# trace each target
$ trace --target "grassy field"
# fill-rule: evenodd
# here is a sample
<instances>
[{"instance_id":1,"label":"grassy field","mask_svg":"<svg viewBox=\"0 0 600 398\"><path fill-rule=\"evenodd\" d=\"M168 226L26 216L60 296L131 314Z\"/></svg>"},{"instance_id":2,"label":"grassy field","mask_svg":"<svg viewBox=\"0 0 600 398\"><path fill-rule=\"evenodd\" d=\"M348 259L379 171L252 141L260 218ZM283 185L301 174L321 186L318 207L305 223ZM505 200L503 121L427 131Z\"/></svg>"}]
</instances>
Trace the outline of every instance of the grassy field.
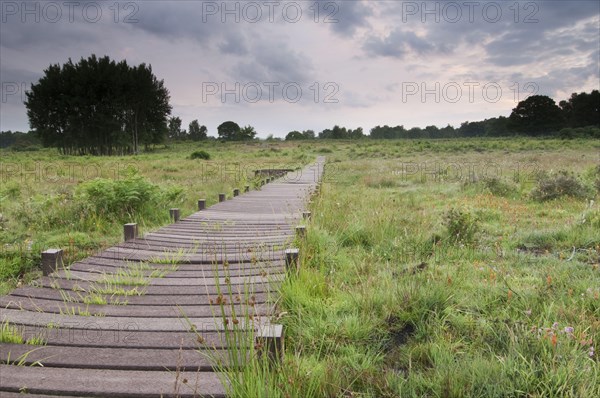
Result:
<instances>
[{"instance_id":1,"label":"grassy field","mask_svg":"<svg viewBox=\"0 0 600 398\"><path fill-rule=\"evenodd\" d=\"M243 188L247 183L253 187L259 182L254 179L253 169L283 166L296 167L305 164L316 156L313 146L257 143L243 144L208 143L199 144L193 143L178 144L136 156L124 157L62 156L50 149L32 152L18 152L4 151L0 152L0 244L2 248L0 255L0 295L20 284L28 282L39 275L40 252L48 248L63 247L68 264L122 240L122 223L137 222L142 231L147 231L169 222L169 208L179 207L183 218L197 210L197 199L206 198L208 207L218 201L218 193L223 192L231 197L233 188ZM210 160L192 159L190 155L200 149L210 154Z\"/></svg>"},{"instance_id":2,"label":"grassy field","mask_svg":"<svg viewBox=\"0 0 600 398\"><path fill-rule=\"evenodd\" d=\"M5 248L0 259L3 292L34 277L40 249L52 246L67 247L71 261L121 239L122 223L134 220L149 229L168 222L168 207L181 207L184 216L194 211L197 198L205 197L214 204L218 192L227 192L250 181L251 173L241 172L265 165L300 166L321 153L329 158L321 194L311 205L313 214L306 240L300 243L302 271L282 284L278 313L287 333L284 364L273 372L256 362L235 392L238 396L299 397L600 397L600 377L597 348L600 337L600 143L590 140L464 139L438 141L374 141L181 145L130 158L61 158L49 150L24 154L2 153L1 227L0 242ZM80 173L88 164L110 172L117 164L122 166L118 178L125 185L117 187ZM80 175L36 180L34 172L20 176L15 170L33 171L37 167L62 170L70 164L78 165ZM211 161L188 159L197 148L211 153ZM100 191L113 190L115 198L100 200ZM123 212L121 197L133 196Z\"/></svg>"}]
</instances>

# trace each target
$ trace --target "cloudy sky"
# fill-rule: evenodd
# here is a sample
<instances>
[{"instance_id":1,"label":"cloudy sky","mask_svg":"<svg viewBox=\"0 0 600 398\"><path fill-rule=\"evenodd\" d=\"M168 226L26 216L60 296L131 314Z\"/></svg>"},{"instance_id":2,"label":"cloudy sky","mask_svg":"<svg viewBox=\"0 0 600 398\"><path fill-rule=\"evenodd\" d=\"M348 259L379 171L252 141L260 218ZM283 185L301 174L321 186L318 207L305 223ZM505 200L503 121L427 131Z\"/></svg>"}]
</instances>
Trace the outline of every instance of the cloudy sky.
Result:
<instances>
[{"instance_id":1,"label":"cloudy sky","mask_svg":"<svg viewBox=\"0 0 600 398\"><path fill-rule=\"evenodd\" d=\"M600 88L600 3L596 1L357 1L191 1L9 1L1 0L0 79L2 83L0 130L28 130L28 124L23 99L25 90L40 77L49 65L94 54L134 64L150 63L157 78L163 79L171 95L173 115L181 117L185 126L194 119L207 126L210 135L216 135L216 127L225 120L254 126L262 138L270 134L282 137L291 130L313 129L317 132L337 124L352 128L361 126L367 131L376 125L441 126L509 114L519 101L532 93L548 95L558 101L573 93Z\"/></svg>"}]
</instances>

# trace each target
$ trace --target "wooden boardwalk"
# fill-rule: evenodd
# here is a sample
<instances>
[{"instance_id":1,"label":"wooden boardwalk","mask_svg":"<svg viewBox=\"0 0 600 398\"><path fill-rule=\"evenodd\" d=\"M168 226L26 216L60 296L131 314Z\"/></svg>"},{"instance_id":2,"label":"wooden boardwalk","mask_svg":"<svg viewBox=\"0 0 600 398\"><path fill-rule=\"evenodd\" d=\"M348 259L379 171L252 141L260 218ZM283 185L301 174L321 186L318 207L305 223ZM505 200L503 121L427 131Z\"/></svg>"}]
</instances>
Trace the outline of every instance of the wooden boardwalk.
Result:
<instances>
[{"instance_id":1,"label":"wooden boardwalk","mask_svg":"<svg viewBox=\"0 0 600 398\"><path fill-rule=\"evenodd\" d=\"M324 159L320 158L300 172L290 173L262 187L220 203L142 237L129 240L40 279L32 286L18 288L9 295L0 297L0 320L15 325L25 339L42 338L46 344L41 346L22 344L0 344L0 397L13 397L25 393L37 396L150 397L171 396L224 396L225 390L218 375L214 371L214 358L226 355L227 345L222 338L223 319L219 318L218 289L231 285L239 312L249 308L255 316L255 328L281 333L270 321L279 283L285 277L286 265L285 250L290 247L308 201L322 175ZM210 350L211 356L200 355L198 349ZM24 366L16 366L20 356ZM37 360L44 366L32 366Z\"/></svg>"}]
</instances>

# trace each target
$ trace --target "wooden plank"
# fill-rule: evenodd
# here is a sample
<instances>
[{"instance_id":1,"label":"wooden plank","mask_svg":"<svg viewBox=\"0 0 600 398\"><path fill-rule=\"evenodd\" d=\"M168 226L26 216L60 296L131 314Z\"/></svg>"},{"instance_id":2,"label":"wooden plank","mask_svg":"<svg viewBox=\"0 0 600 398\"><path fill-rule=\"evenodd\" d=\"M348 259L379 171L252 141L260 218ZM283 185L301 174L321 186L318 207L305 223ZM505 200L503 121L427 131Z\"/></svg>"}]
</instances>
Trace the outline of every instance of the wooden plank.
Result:
<instances>
[{"instance_id":1,"label":"wooden plank","mask_svg":"<svg viewBox=\"0 0 600 398\"><path fill-rule=\"evenodd\" d=\"M158 332L137 330L134 323L124 322L111 330L93 329L84 329L82 324L77 325L57 323L50 328L46 325L16 325L25 339L36 338L43 338L47 345L77 347L98 347L127 349L132 348L161 349L173 349L226 348L227 343L220 332L199 330L195 332L190 331L180 332ZM27 345L31 350L36 346ZM197 336L201 337L200 342Z\"/></svg>"},{"instance_id":2,"label":"wooden plank","mask_svg":"<svg viewBox=\"0 0 600 398\"><path fill-rule=\"evenodd\" d=\"M38 326L49 325L56 323L59 325L70 325L73 327L89 330L119 330L124 324L134 325L135 330L145 331L168 332L176 332L189 331L192 324L199 330L206 331L224 331L223 319L220 317L191 317L187 319L158 317L154 318L116 317L109 316L99 317L80 316L74 315L51 314L39 312L33 312L10 309L3 309L0 313L0 319L8 321L15 324L27 326ZM266 319L256 317L255 323L250 327L257 327L262 323L266 322Z\"/></svg>"},{"instance_id":3,"label":"wooden plank","mask_svg":"<svg viewBox=\"0 0 600 398\"><path fill-rule=\"evenodd\" d=\"M101 295L109 302L116 300L123 302L127 302L128 306L148 305L151 306L201 306L208 305L212 297L204 292L197 292L194 294L185 294L157 295L147 294L139 296L127 296ZM58 301L63 302L65 296L73 302L82 302L85 293L69 291L60 291L57 289L24 287L15 290L5 298L10 299L34 299ZM252 301L258 304L264 303L268 301L270 296L275 295L272 293L251 293ZM232 296L235 301L239 296L241 301L247 296L243 292Z\"/></svg>"},{"instance_id":4,"label":"wooden plank","mask_svg":"<svg viewBox=\"0 0 600 398\"><path fill-rule=\"evenodd\" d=\"M130 306L126 305L91 305L74 302L67 302L52 300L19 298L8 296L0 297L0 307L8 309L22 310L32 312L43 312L49 314L59 314L64 313L87 314L94 316L126 317L131 318L181 318L184 314L189 317L196 317L211 318L219 315L221 311L218 305L199 305L182 307L175 305L163 305L159 306L145 305ZM254 315L267 315L272 312L272 306L264 304L257 304L248 309L239 296L234 296L233 300L227 299L228 304L233 302L233 306L228 305L224 309L226 314L236 313L242 314L247 312Z\"/></svg>"},{"instance_id":5,"label":"wooden plank","mask_svg":"<svg viewBox=\"0 0 600 398\"><path fill-rule=\"evenodd\" d=\"M177 396L182 398L187 397L225 397L225 389L218 375L212 372L181 372L178 376L174 372L164 371L134 371L112 370L80 369L41 367L21 367L5 365L0 365L0 374L2 378L0 385L0 391L58 395L72 395L86 397L123 397L128 398Z\"/></svg>"},{"instance_id":6,"label":"wooden plank","mask_svg":"<svg viewBox=\"0 0 600 398\"><path fill-rule=\"evenodd\" d=\"M196 286L122 286L116 286L128 290L135 289L145 295L184 295L188 294L192 295L205 294L212 295L217 293L217 287L213 285ZM95 286L101 286L104 284L98 284L82 281L69 280L58 278L52 278L46 277L37 281L38 285L42 287L78 291L88 291L93 290ZM232 288L235 293L244 294L247 288L252 294L273 291L277 291L279 283L272 283L270 284L262 283L254 286L233 285Z\"/></svg>"},{"instance_id":7,"label":"wooden plank","mask_svg":"<svg viewBox=\"0 0 600 398\"><path fill-rule=\"evenodd\" d=\"M221 349L212 349L208 347L201 349L176 349L170 348L164 349L124 348L55 346L35 346L19 344L0 344L0 363L14 362L23 357L23 366L32 366L38 362L45 367L126 370L161 371L167 370L176 371L214 371L216 364L227 364L227 353Z\"/></svg>"}]
</instances>

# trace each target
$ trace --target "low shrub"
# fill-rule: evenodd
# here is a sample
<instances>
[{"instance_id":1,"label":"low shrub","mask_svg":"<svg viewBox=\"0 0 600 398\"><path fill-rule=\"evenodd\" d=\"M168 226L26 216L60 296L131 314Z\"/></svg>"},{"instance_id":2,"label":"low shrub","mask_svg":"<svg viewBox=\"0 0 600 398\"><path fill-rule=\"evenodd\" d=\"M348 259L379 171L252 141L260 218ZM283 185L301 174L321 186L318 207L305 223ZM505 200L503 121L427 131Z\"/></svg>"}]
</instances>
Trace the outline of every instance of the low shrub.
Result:
<instances>
[{"instance_id":1,"label":"low shrub","mask_svg":"<svg viewBox=\"0 0 600 398\"><path fill-rule=\"evenodd\" d=\"M497 177L485 177L481 179L474 181L470 180L464 183L463 186L475 185L480 187L483 190L487 191L493 195L497 196L506 197L515 194L517 190L515 186L506 182L501 179Z\"/></svg>"},{"instance_id":2,"label":"low shrub","mask_svg":"<svg viewBox=\"0 0 600 398\"><path fill-rule=\"evenodd\" d=\"M197 159L210 160L210 154L207 152L203 150L197 150L199 151L195 151L190 155L190 159Z\"/></svg>"},{"instance_id":3,"label":"low shrub","mask_svg":"<svg viewBox=\"0 0 600 398\"><path fill-rule=\"evenodd\" d=\"M533 199L540 202L551 200L566 196L577 198L584 198L589 195L589 191L575 176L564 171L562 171L554 175L541 175L536 186L530 195Z\"/></svg>"},{"instance_id":4,"label":"low shrub","mask_svg":"<svg viewBox=\"0 0 600 398\"><path fill-rule=\"evenodd\" d=\"M469 245L474 244L476 240L476 235L479 230L479 221L476 216L473 215L468 212L457 209L450 209L446 215L445 220L446 231L448 239L451 243Z\"/></svg>"},{"instance_id":5,"label":"low shrub","mask_svg":"<svg viewBox=\"0 0 600 398\"><path fill-rule=\"evenodd\" d=\"M149 182L140 176L134 175L122 180L103 179L101 178L80 184L76 190L76 197L82 205L106 217L128 218L133 214L150 214L158 207L165 207L180 198L183 193L183 189L179 187L170 187L166 189L160 189L160 187Z\"/></svg>"}]
</instances>

